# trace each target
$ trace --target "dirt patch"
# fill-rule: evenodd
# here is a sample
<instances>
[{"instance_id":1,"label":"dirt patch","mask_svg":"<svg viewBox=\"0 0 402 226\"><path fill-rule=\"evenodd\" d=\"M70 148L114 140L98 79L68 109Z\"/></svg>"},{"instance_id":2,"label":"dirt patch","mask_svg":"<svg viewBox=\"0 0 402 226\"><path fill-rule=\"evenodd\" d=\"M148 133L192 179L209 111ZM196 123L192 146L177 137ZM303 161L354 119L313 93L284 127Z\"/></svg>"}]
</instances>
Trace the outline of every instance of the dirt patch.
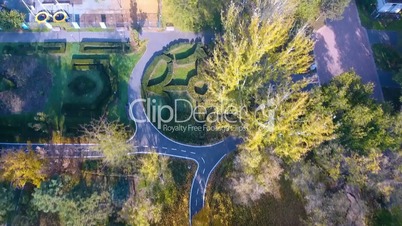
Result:
<instances>
[{"instance_id":1,"label":"dirt patch","mask_svg":"<svg viewBox=\"0 0 402 226\"><path fill-rule=\"evenodd\" d=\"M13 89L0 92L0 115L12 114L43 111L52 85L52 76L49 70L46 66L33 56L0 56L0 77L4 78L13 82L15 86Z\"/></svg>"}]
</instances>

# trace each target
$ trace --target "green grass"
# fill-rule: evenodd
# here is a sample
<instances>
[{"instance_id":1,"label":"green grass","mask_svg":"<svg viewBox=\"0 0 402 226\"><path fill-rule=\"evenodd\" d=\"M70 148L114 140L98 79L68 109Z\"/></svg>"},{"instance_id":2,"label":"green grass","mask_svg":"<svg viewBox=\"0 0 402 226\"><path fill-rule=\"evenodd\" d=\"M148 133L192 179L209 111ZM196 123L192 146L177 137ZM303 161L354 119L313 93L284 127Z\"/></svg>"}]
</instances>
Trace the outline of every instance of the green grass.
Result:
<instances>
[{"instance_id":1,"label":"green grass","mask_svg":"<svg viewBox=\"0 0 402 226\"><path fill-rule=\"evenodd\" d=\"M381 30L402 31L402 20L396 20L388 19L390 20L379 19L375 19L371 17L371 15L374 11L376 8L377 1L375 0L357 0L356 2L362 26L363 26L368 29Z\"/></svg>"},{"instance_id":2,"label":"green grass","mask_svg":"<svg viewBox=\"0 0 402 226\"><path fill-rule=\"evenodd\" d=\"M184 65L175 65L173 71L173 79L186 80L188 80L187 79L189 72L196 69L195 66L195 62L192 63Z\"/></svg>"},{"instance_id":3,"label":"green grass","mask_svg":"<svg viewBox=\"0 0 402 226\"><path fill-rule=\"evenodd\" d=\"M396 71L399 69L402 59L402 58L398 52L392 47L387 45L381 44L374 44L372 47L373 52L376 65L383 70L388 71Z\"/></svg>"},{"instance_id":4,"label":"green grass","mask_svg":"<svg viewBox=\"0 0 402 226\"><path fill-rule=\"evenodd\" d=\"M185 44L180 45L177 47L169 51L172 54L176 54L188 51L189 50L195 45L193 44L187 43L183 43Z\"/></svg>"},{"instance_id":5,"label":"green grass","mask_svg":"<svg viewBox=\"0 0 402 226\"><path fill-rule=\"evenodd\" d=\"M112 104L109 108L109 117L112 119L118 119L125 124L129 124L131 122L127 116L126 105L128 102L128 90L129 80L133 69L137 63L140 59L145 50L146 49L142 49L136 53L132 53L125 55L115 54L111 56L111 63L112 67L117 68L119 73L118 93L116 101L112 103Z\"/></svg>"},{"instance_id":6,"label":"green grass","mask_svg":"<svg viewBox=\"0 0 402 226\"><path fill-rule=\"evenodd\" d=\"M152 71L152 75L150 79L159 79L165 72L167 68L167 62L165 60L161 59L156 66L153 72Z\"/></svg>"}]
</instances>

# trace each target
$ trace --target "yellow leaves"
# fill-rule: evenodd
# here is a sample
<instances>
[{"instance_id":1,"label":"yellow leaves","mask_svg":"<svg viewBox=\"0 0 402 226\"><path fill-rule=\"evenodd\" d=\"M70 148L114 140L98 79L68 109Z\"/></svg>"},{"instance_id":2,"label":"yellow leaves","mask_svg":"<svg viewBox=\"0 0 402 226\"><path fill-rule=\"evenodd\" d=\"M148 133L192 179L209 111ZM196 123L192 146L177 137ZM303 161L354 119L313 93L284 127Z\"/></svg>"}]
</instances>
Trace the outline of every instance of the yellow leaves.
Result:
<instances>
[{"instance_id":1,"label":"yellow leaves","mask_svg":"<svg viewBox=\"0 0 402 226\"><path fill-rule=\"evenodd\" d=\"M279 54L277 62L277 67L282 69L290 74L298 74L305 73L313 61L313 57L310 53L312 50L314 44L312 40L305 35L304 31L299 31L296 35L291 41L291 42L287 44L286 49Z\"/></svg>"},{"instance_id":2,"label":"yellow leaves","mask_svg":"<svg viewBox=\"0 0 402 226\"><path fill-rule=\"evenodd\" d=\"M141 163L142 165L139 171L141 175L144 179L146 182L146 184L150 183L154 183L158 178L160 171L159 163L158 154L154 153L149 155L143 156L145 157L141 159Z\"/></svg>"},{"instance_id":3,"label":"yellow leaves","mask_svg":"<svg viewBox=\"0 0 402 226\"><path fill-rule=\"evenodd\" d=\"M2 178L12 183L12 185L18 188L23 188L27 182L39 187L41 182L45 180L46 175L43 171L43 167L44 161L36 154L32 151L27 152L22 151L10 152L1 158L2 162Z\"/></svg>"}]
</instances>

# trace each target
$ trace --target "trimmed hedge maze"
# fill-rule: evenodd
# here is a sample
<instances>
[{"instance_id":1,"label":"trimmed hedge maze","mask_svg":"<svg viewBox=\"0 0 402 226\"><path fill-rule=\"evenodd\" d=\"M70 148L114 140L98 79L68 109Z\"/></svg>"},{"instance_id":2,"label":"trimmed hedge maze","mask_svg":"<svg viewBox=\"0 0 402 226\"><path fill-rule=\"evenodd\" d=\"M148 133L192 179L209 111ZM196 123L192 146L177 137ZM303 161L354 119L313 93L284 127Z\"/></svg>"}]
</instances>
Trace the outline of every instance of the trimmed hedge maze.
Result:
<instances>
[{"instance_id":1,"label":"trimmed hedge maze","mask_svg":"<svg viewBox=\"0 0 402 226\"><path fill-rule=\"evenodd\" d=\"M195 85L200 78L197 74L197 70L199 61L207 56L205 51L200 43L197 43L190 45L186 43L184 44L176 44L169 47L162 55L155 57L145 71L142 81L142 86L144 90L144 95L147 96L147 93L150 92L158 94L162 94L164 92L170 92L187 91L191 97L191 101L195 104L206 92L198 92ZM188 48L183 48L183 46L188 46ZM178 49L183 51L177 51Z\"/></svg>"},{"instance_id":2,"label":"trimmed hedge maze","mask_svg":"<svg viewBox=\"0 0 402 226\"><path fill-rule=\"evenodd\" d=\"M143 97L153 99L153 104L157 106L169 105L174 109L176 105L176 117L180 120L185 120L191 115L194 107L200 105L204 100L208 89L206 84L197 72L200 63L207 55L201 43L180 43L171 46L160 55L155 57L145 70L142 81ZM161 128L162 132L171 138L185 143L202 144L206 141L207 131L203 129L192 131L188 129L186 131L168 130ZM204 124L198 121L206 116L198 115L197 120L194 118L180 124L181 128L203 128ZM164 119L171 117L170 111L163 111L158 114L150 113ZM161 125L172 128L178 126L180 123L171 122ZM180 100L184 100L179 103L174 101ZM188 106L190 102L192 106Z\"/></svg>"}]
</instances>

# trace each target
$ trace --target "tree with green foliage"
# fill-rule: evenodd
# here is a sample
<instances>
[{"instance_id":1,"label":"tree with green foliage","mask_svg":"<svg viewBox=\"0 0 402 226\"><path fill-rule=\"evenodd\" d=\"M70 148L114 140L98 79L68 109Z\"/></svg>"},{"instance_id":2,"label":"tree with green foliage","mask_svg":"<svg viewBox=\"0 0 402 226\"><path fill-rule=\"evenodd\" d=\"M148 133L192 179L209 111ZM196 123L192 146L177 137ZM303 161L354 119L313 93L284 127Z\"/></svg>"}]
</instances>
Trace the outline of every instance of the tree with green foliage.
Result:
<instances>
[{"instance_id":1,"label":"tree with green foliage","mask_svg":"<svg viewBox=\"0 0 402 226\"><path fill-rule=\"evenodd\" d=\"M160 221L161 217L162 208L162 204L155 203L149 198L144 197L144 195L140 194L136 194L136 196L130 197L128 201L124 204L123 208L120 212L120 216L125 220L126 224L134 226L139 225L147 226L153 223L157 223Z\"/></svg>"},{"instance_id":2,"label":"tree with green foliage","mask_svg":"<svg viewBox=\"0 0 402 226\"><path fill-rule=\"evenodd\" d=\"M224 7L227 2L226 0L189 0L162 0L162 19L165 24L172 24L176 27L182 30L187 31L197 31L213 29L220 29L220 14Z\"/></svg>"},{"instance_id":3,"label":"tree with green foliage","mask_svg":"<svg viewBox=\"0 0 402 226\"><path fill-rule=\"evenodd\" d=\"M333 122L338 125L336 132L338 134L340 143L353 150L368 153L374 150L384 150L389 148L393 149L399 147L401 140L400 122L396 119L401 116L391 114L383 105L377 103L371 97L373 88L373 84L363 84L360 77L355 72L348 72L336 77L328 84L322 86L314 95L317 103L315 106L316 110L324 114L333 116Z\"/></svg>"},{"instance_id":4,"label":"tree with green foliage","mask_svg":"<svg viewBox=\"0 0 402 226\"><path fill-rule=\"evenodd\" d=\"M30 151L26 152L22 150L14 152L9 152L3 155L0 160L2 163L2 168L0 173L3 180L11 182L12 185L17 188L23 188L28 183L29 183L37 187L39 187L42 181L46 178L45 169L45 165L46 161L42 159L40 155L35 153L34 151Z\"/></svg>"},{"instance_id":5,"label":"tree with green foliage","mask_svg":"<svg viewBox=\"0 0 402 226\"><path fill-rule=\"evenodd\" d=\"M1 185L0 186L0 224L5 224L8 216L9 212L15 209L14 198L14 194L12 190L8 187Z\"/></svg>"},{"instance_id":6,"label":"tree with green foliage","mask_svg":"<svg viewBox=\"0 0 402 226\"><path fill-rule=\"evenodd\" d=\"M121 166L123 162L127 159L129 152L133 150L133 147L131 143L127 142L129 135L126 128L123 124L119 124L117 121L112 122L108 122L104 117L99 120L94 120L88 125L82 126L84 134L84 138L90 142L96 144L96 145L91 148L95 151L100 151L104 157L103 161L108 165L113 166Z\"/></svg>"},{"instance_id":7,"label":"tree with green foliage","mask_svg":"<svg viewBox=\"0 0 402 226\"><path fill-rule=\"evenodd\" d=\"M338 19L342 18L342 15L346 7L350 5L351 0L322 0L321 5L321 13L324 18L331 19Z\"/></svg>"},{"instance_id":8,"label":"tree with green foliage","mask_svg":"<svg viewBox=\"0 0 402 226\"><path fill-rule=\"evenodd\" d=\"M21 26L25 19L25 15L14 10L9 11L5 10L0 10L0 28L3 30L15 30L21 28Z\"/></svg>"},{"instance_id":9,"label":"tree with green foliage","mask_svg":"<svg viewBox=\"0 0 402 226\"><path fill-rule=\"evenodd\" d=\"M35 189L32 201L33 205L40 211L47 213L54 213L58 215L60 220L61 225L73 225L80 226L93 225L93 226L106 223L111 213L112 208L110 196L108 192L103 192L99 194L95 192L86 197L75 196L71 191L67 190L66 182L59 178L59 179L46 182L39 188Z\"/></svg>"},{"instance_id":10,"label":"tree with green foliage","mask_svg":"<svg viewBox=\"0 0 402 226\"><path fill-rule=\"evenodd\" d=\"M163 208L173 204L177 196L176 186L175 186L171 171L168 167L168 158L162 157L155 153L141 156L140 163L140 167L138 171L139 175L138 185L136 189L137 192L128 199L120 212L120 216L124 219L127 224L132 225L148 225L158 223L161 219Z\"/></svg>"},{"instance_id":11,"label":"tree with green foliage","mask_svg":"<svg viewBox=\"0 0 402 226\"><path fill-rule=\"evenodd\" d=\"M344 11L346 7L350 4L350 0L300 0L297 7L296 14L297 18L304 22L312 23L320 17L322 17L325 19L341 19Z\"/></svg>"}]
</instances>

